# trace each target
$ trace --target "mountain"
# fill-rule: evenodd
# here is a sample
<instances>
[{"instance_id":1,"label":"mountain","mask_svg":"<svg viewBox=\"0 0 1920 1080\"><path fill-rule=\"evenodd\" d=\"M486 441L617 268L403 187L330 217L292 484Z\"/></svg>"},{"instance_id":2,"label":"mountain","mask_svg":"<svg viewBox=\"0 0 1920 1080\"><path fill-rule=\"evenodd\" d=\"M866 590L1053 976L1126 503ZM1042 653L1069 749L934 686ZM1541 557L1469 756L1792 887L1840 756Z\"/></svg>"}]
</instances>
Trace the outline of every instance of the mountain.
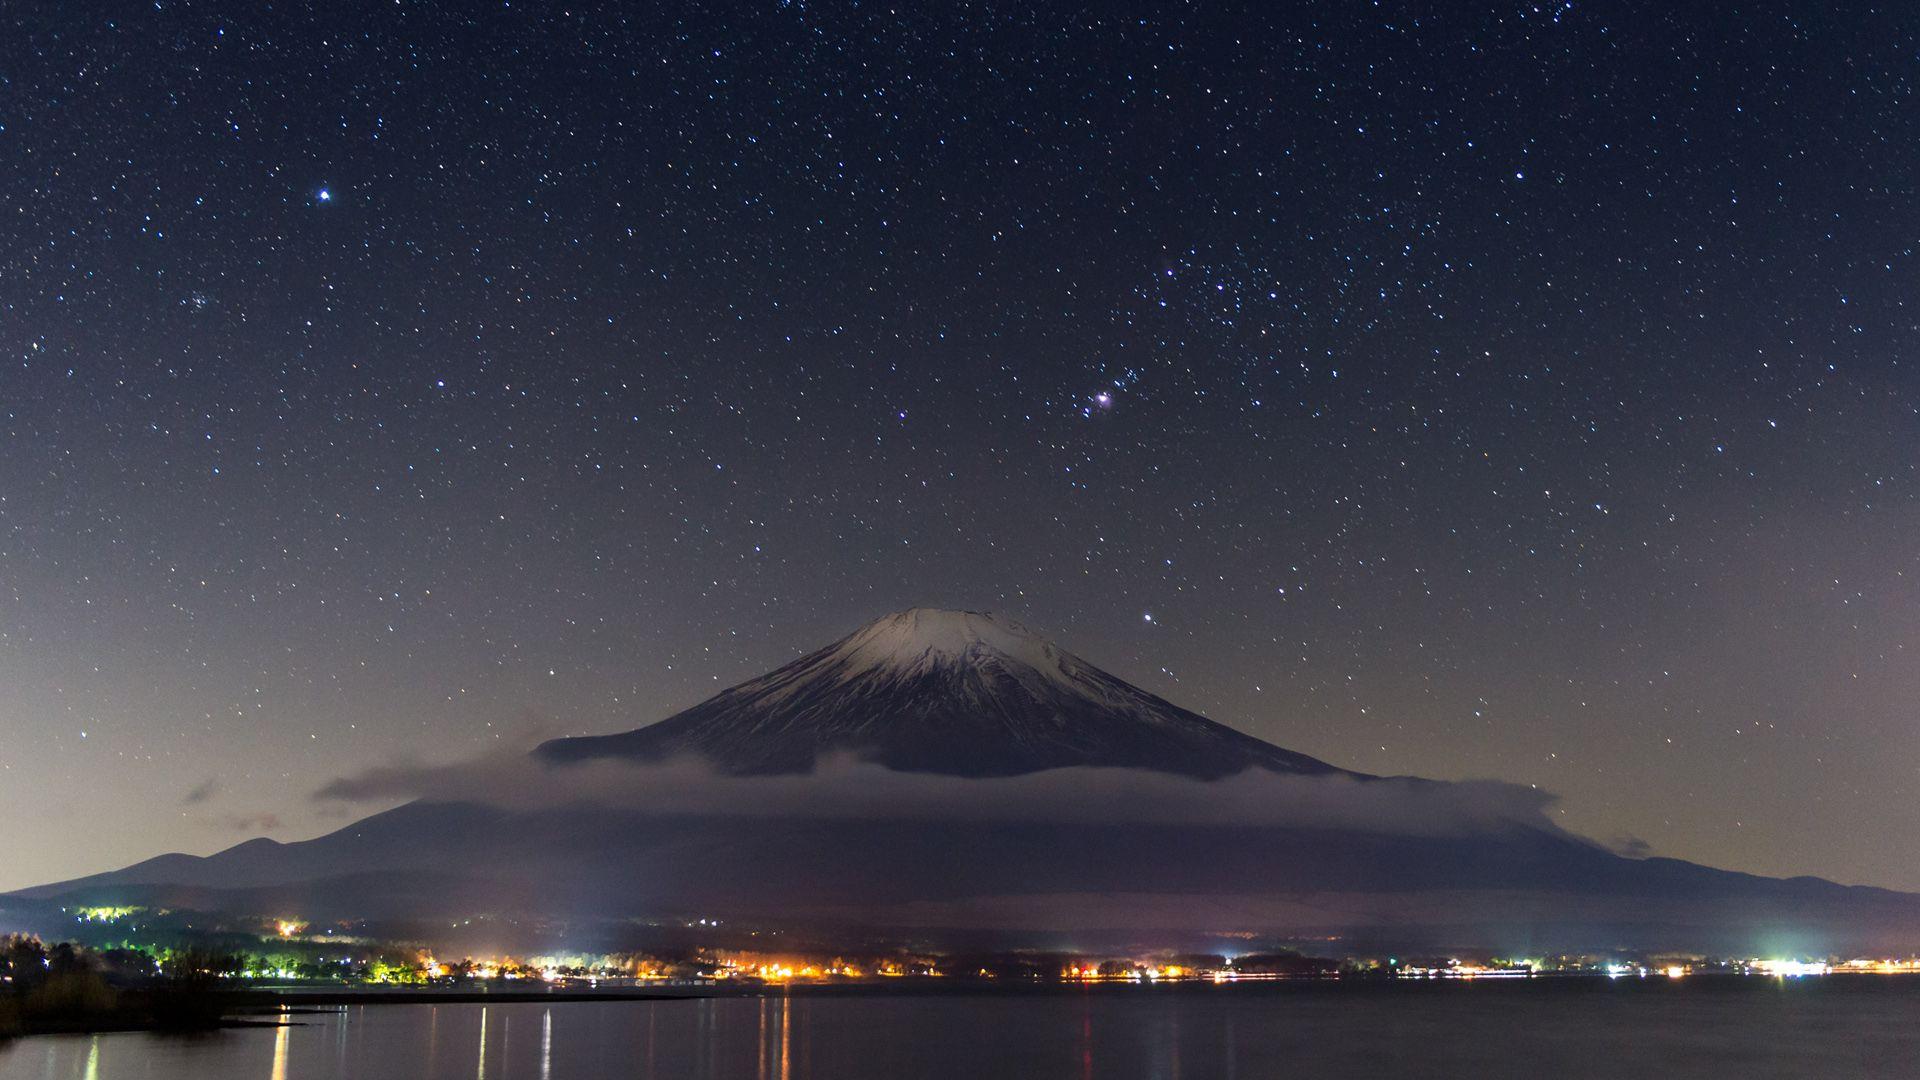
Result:
<instances>
[{"instance_id":1,"label":"mountain","mask_svg":"<svg viewBox=\"0 0 1920 1080\"><path fill-rule=\"evenodd\" d=\"M926 945L976 935L1058 947L1120 934L1135 942L1191 942L1211 934L1346 942L1395 949L1477 946L1532 952L1640 947L1739 952L1909 950L1920 945L1920 897L1811 879L1769 879L1665 859L1627 859L1550 824L1538 795L1519 788L1365 776L1264 742L1180 708L1105 673L1006 618L917 608L885 617L820 650L651 725L614 735L554 740L509 767L460 772L407 803L305 842L254 840L211 856L166 855L113 872L14 893L13 902L127 904L316 919L564 925L565 944L629 945L638 928L694 917L834 937L887 931Z\"/></svg>"},{"instance_id":2,"label":"mountain","mask_svg":"<svg viewBox=\"0 0 1920 1080\"><path fill-rule=\"evenodd\" d=\"M555 764L600 759L655 761L682 754L698 754L726 773L749 775L807 772L822 755L844 751L895 770L969 777L1010 776L1063 767L1137 768L1210 779L1258 768L1285 773L1323 775L1345 772L1306 755L1288 751L1183 709L1100 670L1013 621L983 613L915 608L877 619L842 640L658 722L623 734L554 740L539 747L535 754Z\"/></svg>"}]
</instances>

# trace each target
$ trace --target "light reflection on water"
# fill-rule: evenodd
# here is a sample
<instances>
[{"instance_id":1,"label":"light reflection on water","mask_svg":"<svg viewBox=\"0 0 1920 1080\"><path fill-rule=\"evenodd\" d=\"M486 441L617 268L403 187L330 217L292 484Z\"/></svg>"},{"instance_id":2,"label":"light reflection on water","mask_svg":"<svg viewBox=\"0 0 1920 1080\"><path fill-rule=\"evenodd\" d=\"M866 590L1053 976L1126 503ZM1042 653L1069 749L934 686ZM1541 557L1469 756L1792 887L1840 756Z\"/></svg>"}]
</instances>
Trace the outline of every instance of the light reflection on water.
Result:
<instances>
[{"instance_id":1,"label":"light reflection on water","mask_svg":"<svg viewBox=\"0 0 1920 1080\"><path fill-rule=\"evenodd\" d=\"M547 1007L542 1015L542 1034L540 1064L540 1080L551 1080L552 1036L552 1012L551 1007Z\"/></svg>"},{"instance_id":2,"label":"light reflection on water","mask_svg":"<svg viewBox=\"0 0 1920 1080\"><path fill-rule=\"evenodd\" d=\"M1768 981L1635 985L1240 988L1119 988L971 993L824 993L649 1002L341 1007L291 1014L297 1025L174 1038L134 1033L26 1039L0 1046L0 1080L262 1080L343 1080L384 1077L432 1080L561 1080L602 1077L849 1078L1026 1076L1233 1080L1281 1076L1622 1076L1913 1076L1920 1054L1920 978L1776 984Z\"/></svg>"}]
</instances>

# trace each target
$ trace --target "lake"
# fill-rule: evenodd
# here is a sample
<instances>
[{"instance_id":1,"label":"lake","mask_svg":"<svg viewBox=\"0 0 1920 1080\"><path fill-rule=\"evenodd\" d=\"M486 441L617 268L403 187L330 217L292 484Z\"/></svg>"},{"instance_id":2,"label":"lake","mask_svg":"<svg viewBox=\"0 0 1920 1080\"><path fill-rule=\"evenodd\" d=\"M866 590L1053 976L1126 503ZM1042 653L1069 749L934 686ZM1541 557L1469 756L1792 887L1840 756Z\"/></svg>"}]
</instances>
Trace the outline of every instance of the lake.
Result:
<instances>
[{"instance_id":1,"label":"lake","mask_svg":"<svg viewBox=\"0 0 1920 1080\"><path fill-rule=\"evenodd\" d=\"M379 1077L478 1080L558 1080L601 1077L890 1078L1070 1077L1233 1078L1306 1076L1803 1077L1908 1077L1920 1075L1920 980L1890 976L1790 980L1695 978L1564 979L1517 982L1110 986L989 991L848 988L666 1001L344 1006L293 1016L299 1026L230 1030L192 1038L135 1033L31 1038L0 1046L0 1080L338 1080Z\"/></svg>"}]
</instances>

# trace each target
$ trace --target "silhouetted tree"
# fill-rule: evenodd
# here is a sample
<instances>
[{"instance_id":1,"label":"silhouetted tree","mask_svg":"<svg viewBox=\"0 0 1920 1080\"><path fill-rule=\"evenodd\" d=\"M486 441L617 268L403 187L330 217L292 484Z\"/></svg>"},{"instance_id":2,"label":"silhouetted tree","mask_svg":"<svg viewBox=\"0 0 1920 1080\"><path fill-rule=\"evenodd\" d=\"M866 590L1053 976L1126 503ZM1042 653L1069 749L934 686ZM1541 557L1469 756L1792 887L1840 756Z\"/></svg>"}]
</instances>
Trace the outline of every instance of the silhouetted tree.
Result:
<instances>
[{"instance_id":1,"label":"silhouetted tree","mask_svg":"<svg viewBox=\"0 0 1920 1080\"><path fill-rule=\"evenodd\" d=\"M21 935L11 935L0 939L0 974L6 977L9 987L16 993L25 993L44 981L47 975L47 958L44 946L37 938Z\"/></svg>"},{"instance_id":2,"label":"silhouetted tree","mask_svg":"<svg viewBox=\"0 0 1920 1080\"><path fill-rule=\"evenodd\" d=\"M152 1012L155 1023L161 1027L184 1028L210 1027L217 1025L226 1009L226 1003L219 991L223 978L240 970L242 961L234 955L196 947L175 951L162 962L162 980L152 999Z\"/></svg>"},{"instance_id":3,"label":"silhouetted tree","mask_svg":"<svg viewBox=\"0 0 1920 1080\"><path fill-rule=\"evenodd\" d=\"M87 962L76 950L71 942L59 942L47 952L46 961L50 977L56 977L76 974L92 970Z\"/></svg>"}]
</instances>

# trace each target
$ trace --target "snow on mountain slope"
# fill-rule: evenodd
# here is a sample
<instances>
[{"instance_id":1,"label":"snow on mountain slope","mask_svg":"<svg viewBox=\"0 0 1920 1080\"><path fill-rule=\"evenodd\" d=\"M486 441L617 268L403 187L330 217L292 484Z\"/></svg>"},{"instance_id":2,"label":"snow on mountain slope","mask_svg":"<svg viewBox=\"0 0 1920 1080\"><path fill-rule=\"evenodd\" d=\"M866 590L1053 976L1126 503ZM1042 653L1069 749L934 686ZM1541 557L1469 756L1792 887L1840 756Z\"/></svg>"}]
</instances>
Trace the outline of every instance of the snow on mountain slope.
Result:
<instances>
[{"instance_id":1,"label":"snow on mountain slope","mask_svg":"<svg viewBox=\"0 0 1920 1080\"><path fill-rule=\"evenodd\" d=\"M878 619L838 642L645 728L615 735L554 740L536 751L546 760L560 762L604 758L654 760L686 752L703 756L726 773L755 774L808 771L824 753L852 753L895 769L963 776L1011 775L1069 766L1129 767L1211 778L1259 767L1279 772L1325 774L1342 771L1308 756L1279 748L1173 705L1100 670L1011 620L983 613L915 608Z\"/></svg>"}]
</instances>

